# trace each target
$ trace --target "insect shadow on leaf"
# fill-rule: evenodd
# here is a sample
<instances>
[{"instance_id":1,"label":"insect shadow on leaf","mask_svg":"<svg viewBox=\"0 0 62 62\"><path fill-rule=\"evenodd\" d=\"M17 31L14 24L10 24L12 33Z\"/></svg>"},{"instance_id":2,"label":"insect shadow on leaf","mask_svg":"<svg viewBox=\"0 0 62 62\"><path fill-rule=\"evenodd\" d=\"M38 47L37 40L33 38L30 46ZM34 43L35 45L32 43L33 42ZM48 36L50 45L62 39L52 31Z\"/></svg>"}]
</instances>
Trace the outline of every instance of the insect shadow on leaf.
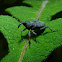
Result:
<instances>
[{"instance_id":1,"label":"insect shadow on leaf","mask_svg":"<svg viewBox=\"0 0 62 62\"><path fill-rule=\"evenodd\" d=\"M35 39L37 43L36 36L37 36L44 32L45 29L48 28L53 32L56 32L56 30L52 30L50 27L46 26L44 22L39 20L38 18L37 20L33 21L24 21L19 24L18 27L19 28L22 23L26 28L22 29L21 32L21 39L22 37L22 32L27 29L29 30L28 34L29 38L29 46L30 48L30 44L31 32L35 35ZM34 31L33 32L33 30L34 30Z\"/></svg>"}]
</instances>

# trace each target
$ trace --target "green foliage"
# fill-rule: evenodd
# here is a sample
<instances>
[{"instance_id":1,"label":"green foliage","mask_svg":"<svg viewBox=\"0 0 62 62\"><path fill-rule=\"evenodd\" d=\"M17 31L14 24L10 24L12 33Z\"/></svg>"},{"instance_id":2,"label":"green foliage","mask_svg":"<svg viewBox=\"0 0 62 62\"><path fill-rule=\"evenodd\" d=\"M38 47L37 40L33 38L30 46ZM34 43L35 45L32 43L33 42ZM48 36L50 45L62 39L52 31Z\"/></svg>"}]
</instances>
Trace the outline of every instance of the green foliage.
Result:
<instances>
[{"instance_id":1,"label":"green foliage","mask_svg":"<svg viewBox=\"0 0 62 62\"><path fill-rule=\"evenodd\" d=\"M62 34L61 36L62 30L61 26L62 24L62 18L57 19L52 21L49 20L51 20L51 16L52 16L61 11L62 10L61 6L62 7L61 3L62 4L61 0L58 2L60 3L56 3L59 1L56 0L55 2L51 0L51 2L47 4L45 8L40 17L40 20L46 22L46 25L53 29L53 30L57 30L57 32L50 32L49 28L48 30L47 28L44 33L41 35L37 37L37 39L39 42L40 43L36 43L33 39L29 40L31 41L31 46L29 50L29 46L28 46L24 56L23 59L23 61L21 62L39 62L47 58L48 55L56 48L62 45ZM15 19L10 16L5 16L1 15L0 18L0 31L2 32L6 39L8 43L9 51L9 53L0 61L3 62L18 62L20 55L23 49L23 47L25 43L26 39L22 42L21 40L21 36L20 33L21 29L25 28L22 24L18 30L18 28L19 22ZM6 11L16 18L18 18L20 21L35 20L36 17L39 9L42 3L41 1L33 1L35 2L31 1L24 1L24 2L29 4L33 6L32 7L18 6L13 7L5 9L7 10L4 11ZM23 32L23 34L25 37L27 33L28 35L28 31L27 30ZM47 32L49 33L46 33Z\"/></svg>"},{"instance_id":2,"label":"green foliage","mask_svg":"<svg viewBox=\"0 0 62 62\"><path fill-rule=\"evenodd\" d=\"M21 6L17 6L9 8L8 7L5 11L9 12L10 14L22 21L22 20L26 21L27 20L35 20L36 17L39 9L41 5L42 2L36 1L24 1L24 3L29 3L32 7ZM21 17L20 18L20 16L21 16ZM24 18L23 19L23 17L24 17Z\"/></svg>"},{"instance_id":3,"label":"green foliage","mask_svg":"<svg viewBox=\"0 0 62 62\"><path fill-rule=\"evenodd\" d=\"M28 7L20 6L20 7L17 6L17 7L12 7L11 10L8 11L14 14L14 17L15 17L19 19L22 21L27 19L27 20L33 20L36 17L36 11L35 10L33 10L33 8L28 8ZM24 14L23 14L24 11ZM28 10L30 10L28 11ZM29 15L31 15L29 16ZM9 8L8 9L9 9ZM22 15L22 16L21 15ZM21 16L21 17L20 16ZM23 18L24 17L24 18Z\"/></svg>"},{"instance_id":4,"label":"green foliage","mask_svg":"<svg viewBox=\"0 0 62 62\"><path fill-rule=\"evenodd\" d=\"M21 52L25 42L21 42L20 29L25 28L21 26L21 27L22 28L18 29L19 22L15 19L9 16L2 16L4 15L0 16L0 29L1 31L4 35L8 43L9 51L8 55L6 56L4 57L6 58L2 58L4 59L0 62L18 62L19 58Z\"/></svg>"}]
</instances>

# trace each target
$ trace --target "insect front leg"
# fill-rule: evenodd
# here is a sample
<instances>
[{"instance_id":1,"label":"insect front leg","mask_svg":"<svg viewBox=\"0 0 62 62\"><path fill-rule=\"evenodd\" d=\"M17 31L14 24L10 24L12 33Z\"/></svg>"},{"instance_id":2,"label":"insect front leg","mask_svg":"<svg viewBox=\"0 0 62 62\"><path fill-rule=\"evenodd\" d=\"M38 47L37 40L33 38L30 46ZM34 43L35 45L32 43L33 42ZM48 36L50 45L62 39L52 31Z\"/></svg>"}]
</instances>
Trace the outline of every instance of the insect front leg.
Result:
<instances>
[{"instance_id":1,"label":"insect front leg","mask_svg":"<svg viewBox=\"0 0 62 62\"><path fill-rule=\"evenodd\" d=\"M36 37L37 33L35 33L35 32L31 30L32 32L35 36L35 40L37 43Z\"/></svg>"},{"instance_id":2,"label":"insect front leg","mask_svg":"<svg viewBox=\"0 0 62 62\"><path fill-rule=\"evenodd\" d=\"M22 38L22 33L25 29L26 30L26 28L21 30L21 40Z\"/></svg>"},{"instance_id":3,"label":"insect front leg","mask_svg":"<svg viewBox=\"0 0 62 62\"><path fill-rule=\"evenodd\" d=\"M30 29L28 34L29 38L29 49L30 47L30 36L31 38Z\"/></svg>"},{"instance_id":4,"label":"insect front leg","mask_svg":"<svg viewBox=\"0 0 62 62\"><path fill-rule=\"evenodd\" d=\"M25 23L25 21L21 22L18 26L18 28L19 28L21 24Z\"/></svg>"},{"instance_id":5,"label":"insect front leg","mask_svg":"<svg viewBox=\"0 0 62 62\"><path fill-rule=\"evenodd\" d=\"M37 33L35 33L35 32L31 30L34 35L37 35Z\"/></svg>"},{"instance_id":6,"label":"insect front leg","mask_svg":"<svg viewBox=\"0 0 62 62\"><path fill-rule=\"evenodd\" d=\"M41 28L40 29L40 30L48 28L53 32L56 32L56 30L52 30L50 27L46 26Z\"/></svg>"}]
</instances>

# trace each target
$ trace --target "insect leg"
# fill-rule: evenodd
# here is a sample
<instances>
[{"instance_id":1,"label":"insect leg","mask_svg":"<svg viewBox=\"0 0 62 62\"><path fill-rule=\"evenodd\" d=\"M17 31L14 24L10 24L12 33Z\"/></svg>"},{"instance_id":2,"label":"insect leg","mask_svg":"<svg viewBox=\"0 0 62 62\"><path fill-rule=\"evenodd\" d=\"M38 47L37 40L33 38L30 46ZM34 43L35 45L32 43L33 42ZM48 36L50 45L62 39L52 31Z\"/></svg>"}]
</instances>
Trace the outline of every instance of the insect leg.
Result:
<instances>
[{"instance_id":1,"label":"insect leg","mask_svg":"<svg viewBox=\"0 0 62 62\"><path fill-rule=\"evenodd\" d=\"M56 32L56 30L52 30L50 27L46 26L46 28L49 28L52 32Z\"/></svg>"},{"instance_id":2,"label":"insect leg","mask_svg":"<svg viewBox=\"0 0 62 62\"><path fill-rule=\"evenodd\" d=\"M26 28L21 30L21 39L22 37L22 33L25 29L26 30Z\"/></svg>"},{"instance_id":3,"label":"insect leg","mask_svg":"<svg viewBox=\"0 0 62 62\"><path fill-rule=\"evenodd\" d=\"M25 23L25 21L21 22L18 26L18 28L19 28L21 24Z\"/></svg>"},{"instance_id":4,"label":"insect leg","mask_svg":"<svg viewBox=\"0 0 62 62\"><path fill-rule=\"evenodd\" d=\"M18 28L19 28L22 23L21 22L18 26Z\"/></svg>"},{"instance_id":5,"label":"insect leg","mask_svg":"<svg viewBox=\"0 0 62 62\"><path fill-rule=\"evenodd\" d=\"M37 35L37 33L35 33L35 32L31 30L34 35Z\"/></svg>"},{"instance_id":6,"label":"insect leg","mask_svg":"<svg viewBox=\"0 0 62 62\"><path fill-rule=\"evenodd\" d=\"M36 37L37 33L35 33L35 32L31 30L32 32L35 36L35 40L37 43Z\"/></svg>"},{"instance_id":7,"label":"insect leg","mask_svg":"<svg viewBox=\"0 0 62 62\"><path fill-rule=\"evenodd\" d=\"M30 46L30 38L31 34L30 33L30 29L28 34L29 38L29 48Z\"/></svg>"},{"instance_id":8,"label":"insect leg","mask_svg":"<svg viewBox=\"0 0 62 62\"><path fill-rule=\"evenodd\" d=\"M52 31L55 32L56 30L53 31L50 27L46 26L42 28L39 29L41 30L47 28L48 28Z\"/></svg>"}]
</instances>

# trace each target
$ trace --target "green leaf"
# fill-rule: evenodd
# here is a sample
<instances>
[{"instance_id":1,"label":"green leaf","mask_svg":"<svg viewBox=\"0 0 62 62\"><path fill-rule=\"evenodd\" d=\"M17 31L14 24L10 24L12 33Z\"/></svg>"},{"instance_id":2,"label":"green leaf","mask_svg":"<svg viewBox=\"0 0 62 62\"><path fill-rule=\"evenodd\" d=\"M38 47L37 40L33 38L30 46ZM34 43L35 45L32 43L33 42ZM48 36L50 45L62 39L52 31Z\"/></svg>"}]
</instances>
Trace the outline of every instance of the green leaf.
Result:
<instances>
[{"instance_id":1,"label":"green leaf","mask_svg":"<svg viewBox=\"0 0 62 62\"><path fill-rule=\"evenodd\" d=\"M24 28L22 25L19 30L18 28L19 22L15 19L9 16L2 16L4 15L0 16L0 31L2 32L6 39L8 43L9 53L5 56L1 62L18 62L20 54L23 48L25 42L21 42L21 40L20 29ZM25 40L24 39L24 41L25 41Z\"/></svg>"},{"instance_id":2,"label":"green leaf","mask_svg":"<svg viewBox=\"0 0 62 62\"><path fill-rule=\"evenodd\" d=\"M9 12L11 15L17 18L22 21L25 20L23 21L30 20L35 20L36 17L39 9L41 5L42 2L36 1L29 1L31 2L27 1L23 1L26 2L27 2L31 5L30 3L32 3L32 7L21 6L17 6L9 8L8 7L5 11ZM39 4L36 4L37 3ZM34 6L35 5L37 6ZM24 18L23 19L23 17L24 17Z\"/></svg>"},{"instance_id":3,"label":"green leaf","mask_svg":"<svg viewBox=\"0 0 62 62\"><path fill-rule=\"evenodd\" d=\"M39 62L47 58L48 55L56 48L62 45L62 37L61 32L62 34L62 27L61 29L62 23L62 18L57 19L52 21L49 20L51 20L51 16L52 16L58 12L62 10L61 6L62 7L61 3L62 4L60 0L59 3L57 3L58 1L55 2L51 0L51 2L47 4L47 5L42 13L41 17L40 15L40 20L46 22L46 25L50 27L50 28L54 30L59 30L56 32L50 32L50 30L48 29L45 30L43 34L37 37L37 40L40 42L36 43L33 39L29 40L31 41L31 45L30 49L29 46L28 46L23 58L23 61L21 62ZM3 62L18 62L18 61L20 57L20 55L23 49L23 47L26 41L26 39L22 42L18 42L21 41L21 37L20 33L21 33L20 31L24 28L25 28L22 24L18 30L18 28L19 22L15 19L9 16L0 16L0 29L3 34L7 40L9 49L9 53L0 61ZM25 2L31 5L32 5L32 7L18 6L13 7L9 8L8 7L5 11L9 12L11 15L21 20L22 21L26 21L35 20L36 17L39 9L42 3L43 2L38 1L32 2L34 1L23 1ZM27 30L23 32L23 34L25 37L27 33L28 35L28 31ZM46 33L47 32L49 33Z\"/></svg>"},{"instance_id":4,"label":"green leaf","mask_svg":"<svg viewBox=\"0 0 62 62\"><path fill-rule=\"evenodd\" d=\"M9 10L10 8L6 9L9 10L9 12L13 13L16 18L20 19L22 21L27 19L27 20L31 20L34 19L36 17L36 10L33 10L33 8L28 8L28 7L20 6L19 8L18 6L12 7L11 10ZM28 12L29 11L29 12ZM24 13L23 13L24 12ZM18 16L17 16L18 15ZM22 15L22 16L21 15ZM30 16L29 16L30 15ZM21 16L21 17L20 16ZM24 18L23 18L24 17Z\"/></svg>"},{"instance_id":5,"label":"green leaf","mask_svg":"<svg viewBox=\"0 0 62 62\"><path fill-rule=\"evenodd\" d=\"M13 16L17 18L22 21L23 20L24 21L31 20L35 20L35 19L40 8L42 4L42 1L40 0L41 1L37 1L33 0L35 1L25 1L23 2L31 5L32 5L32 7L18 6L13 7L5 9L7 10L4 11L6 11L12 15ZM48 21L46 20L50 21L52 16L57 13L61 11L62 11L62 7L61 9L62 5L62 1L61 0L57 1L59 0L54 1L53 0L49 1L49 2L44 9L40 17L40 20L44 21ZM23 19L23 17L24 17L24 18Z\"/></svg>"}]
</instances>

